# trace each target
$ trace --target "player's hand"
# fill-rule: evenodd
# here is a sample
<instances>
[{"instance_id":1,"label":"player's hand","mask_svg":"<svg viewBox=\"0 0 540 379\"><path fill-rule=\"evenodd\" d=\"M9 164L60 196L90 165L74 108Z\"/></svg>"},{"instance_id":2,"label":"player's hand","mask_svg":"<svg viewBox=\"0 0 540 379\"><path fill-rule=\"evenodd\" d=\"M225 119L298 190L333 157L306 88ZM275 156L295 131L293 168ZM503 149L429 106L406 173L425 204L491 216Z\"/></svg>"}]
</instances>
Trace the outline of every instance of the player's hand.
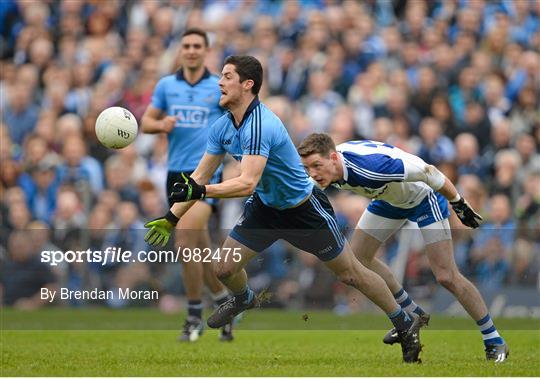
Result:
<instances>
[{"instance_id":1,"label":"player's hand","mask_svg":"<svg viewBox=\"0 0 540 379\"><path fill-rule=\"evenodd\" d=\"M450 202L450 203L456 214L462 223L467 226L471 228L478 228L479 224L483 219L479 214L474 211L466 201L465 199L461 198L455 202Z\"/></svg>"},{"instance_id":2,"label":"player's hand","mask_svg":"<svg viewBox=\"0 0 540 379\"><path fill-rule=\"evenodd\" d=\"M169 240L170 236L179 219L170 212L166 216L150 221L143 226L150 229L146 234L144 238L148 244L157 246L158 245L165 246Z\"/></svg>"},{"instance_id":3,"label":"player's hand","mask_svg":"<svg viewBox=\"0 0 540 379\"><path fill-rule=\"evenodd\" d=\"M174 116L167 116L161 120L161 124L162 132L166 133L170 133L173 129L175 127L176 121L176 117Z\"/></svg>"},{"instance_id":4,"label":"player's hand","mask_svg":"<svg viewBox=\"0 0 540 379\"><path fill-rule=\"evenodd\" d=\"M193 200L201 200L205 198L206 194L206 187L197 183L189 176L182 174L183 182L177 182L173 184L173 189L169 196L169 200L173 202L185 202Z\"/></svg>"}]
</instances>

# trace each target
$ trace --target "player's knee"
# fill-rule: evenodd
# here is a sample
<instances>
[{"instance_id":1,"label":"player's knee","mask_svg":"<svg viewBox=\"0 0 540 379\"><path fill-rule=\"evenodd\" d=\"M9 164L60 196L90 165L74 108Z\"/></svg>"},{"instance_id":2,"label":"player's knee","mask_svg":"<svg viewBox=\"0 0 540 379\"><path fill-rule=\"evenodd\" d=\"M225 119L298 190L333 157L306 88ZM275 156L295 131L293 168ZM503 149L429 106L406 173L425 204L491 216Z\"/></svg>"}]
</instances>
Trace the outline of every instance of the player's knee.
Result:
<instances>
[{"instance_id":1,"label":"player's knee","mask_svg":"<svg viewBox=\"0 0 540 379\"><path fill-rule=\"evenodd\" d=\"M436 279L439 284L447 289L451 291L455 288L456 285L455 280L455 275L449 270L445 270L447 271L442 271L436 274Z\"/></svg>"},{"instance_id":2,"label":"player's knee","mask_svg":"<svg viewBox=\"0 0 540 379\"><path fill-rule=\"evenodd\" d=\"M371 264L372 266L374 260L374 256L359 255L358 258L358 259L362 264L363 265L367 267L371 267Z\"/></svg>"}]
</instances>

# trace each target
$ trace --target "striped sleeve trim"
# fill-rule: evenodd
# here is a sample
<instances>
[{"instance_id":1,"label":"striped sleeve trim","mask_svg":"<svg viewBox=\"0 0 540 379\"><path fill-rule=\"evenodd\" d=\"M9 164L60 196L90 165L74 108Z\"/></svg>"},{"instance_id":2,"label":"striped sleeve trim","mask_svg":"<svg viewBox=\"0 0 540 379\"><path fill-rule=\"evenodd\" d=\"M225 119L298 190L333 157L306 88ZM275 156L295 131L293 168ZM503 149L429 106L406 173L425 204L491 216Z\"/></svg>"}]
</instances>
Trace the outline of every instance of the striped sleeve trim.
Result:
<instances>
[{"instance_id":1,"label":"striped sleeve trim","mask_svg":"<svg viewBox=\"0 0 540 379\"><path fill-rule=\"evenodd\" d=\"M253 111L252 115L251 126L250 124L251 137L249 153L251 155L260 155L261 149L262 132L261 113L260 107L259 106Z\"/></svg>"}]
</instances>

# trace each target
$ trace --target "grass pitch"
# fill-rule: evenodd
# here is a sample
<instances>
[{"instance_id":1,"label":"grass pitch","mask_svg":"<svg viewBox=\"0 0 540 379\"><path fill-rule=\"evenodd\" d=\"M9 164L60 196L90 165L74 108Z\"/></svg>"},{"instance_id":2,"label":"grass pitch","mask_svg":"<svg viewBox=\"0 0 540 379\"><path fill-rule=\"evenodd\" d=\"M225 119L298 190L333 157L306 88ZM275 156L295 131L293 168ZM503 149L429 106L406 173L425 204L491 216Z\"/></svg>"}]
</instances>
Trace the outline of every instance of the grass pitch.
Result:
<instances>
[{"instance_id":1,"label":"grass pitch","mask_svg":"<svg viewBox=\"0 0 540 379\"><path fill-rule=\"evenodd\" d=\"M434 316L429 328L421 330L424 349L421 356L423 363L410 365L402 363L400 346L383 346L381 339L389 323L382 315L358 315L339 317L327 312L307 311L307 322L304 312L291 312L267 310L249 312L235 334L235 341L231 343L219 343L217 331L207 330L200 340L193 344L176 343L181 315L164 315L152 309L115 311L100 309L87 310L53 309L34 312L21 312L3 309L1 320L1 376L314 376L540 376L540 324L538 320L524 319L500 319L494 320L511 348L510 360L500 365L485 361L481 337L470 320L465 319Z\"/></svg>"}]
</instances>

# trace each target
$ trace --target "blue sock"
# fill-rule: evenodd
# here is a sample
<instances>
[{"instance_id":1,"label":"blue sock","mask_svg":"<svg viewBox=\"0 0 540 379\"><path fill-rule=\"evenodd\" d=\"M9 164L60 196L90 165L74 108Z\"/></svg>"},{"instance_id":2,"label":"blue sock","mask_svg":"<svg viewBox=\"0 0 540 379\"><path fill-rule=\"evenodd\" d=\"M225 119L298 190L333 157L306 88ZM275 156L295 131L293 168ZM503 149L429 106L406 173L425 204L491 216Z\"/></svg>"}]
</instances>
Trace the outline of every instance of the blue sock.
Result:
<instances>
[{"instance_id":1,"label":"blue sock","mask_svg":"<svg viewBox=\"0 0 540 379\"><path fill-rule=\"evenodd\" d=\"M201 300L188 300L188 317L192 317L200 319L202 318L202 308L203 308Z\"/></svg>"},{"instance_id":2,"label":"blue sock","mask_svg":"<svg viewBox=\"0 0 540 379\"><path fill-rule=\"evenodd\" d=\"M499 334L489 314L486 315L486 316L476 322L482 334L484 345L495 345L504 344L504 340Z\"/></svg>"},{"instance_id":3,"label":"blue sock","mask_svg":"<svg viewBox=\"0 0 540 379\"><path fill-rule=\"evenodd\" d=\"M252 300L255 295L253 291L247 286L246 286L244 290L241 292L237 294L235 294L235 301L239 302L243 304L246 304L252 301Z\"/></svg>"},{"instance_id":4,"label":"blue sock","mask_svg":"<svg viewBox=\"0 0 540 379\"><path fill-rule=\"evenodd\" d=\"M400 332L405 331L409 329L413 322L411 318L402 308L399 308L395 311L387 314L397 331Z\"/></svg>"},{"instance_id":5,"label":"blue sock","mask_svg":"<svg viewBox=\"0 0 540 379\"><path fill-rule=\"evenodd\" d=\"M409 313L415 313L421 315L425 313L423 309L414 302L402 287L399 291L394 294L394 298L395 298L397 303L401 306L402 309Z\"/></svg>"}]
</instances>

